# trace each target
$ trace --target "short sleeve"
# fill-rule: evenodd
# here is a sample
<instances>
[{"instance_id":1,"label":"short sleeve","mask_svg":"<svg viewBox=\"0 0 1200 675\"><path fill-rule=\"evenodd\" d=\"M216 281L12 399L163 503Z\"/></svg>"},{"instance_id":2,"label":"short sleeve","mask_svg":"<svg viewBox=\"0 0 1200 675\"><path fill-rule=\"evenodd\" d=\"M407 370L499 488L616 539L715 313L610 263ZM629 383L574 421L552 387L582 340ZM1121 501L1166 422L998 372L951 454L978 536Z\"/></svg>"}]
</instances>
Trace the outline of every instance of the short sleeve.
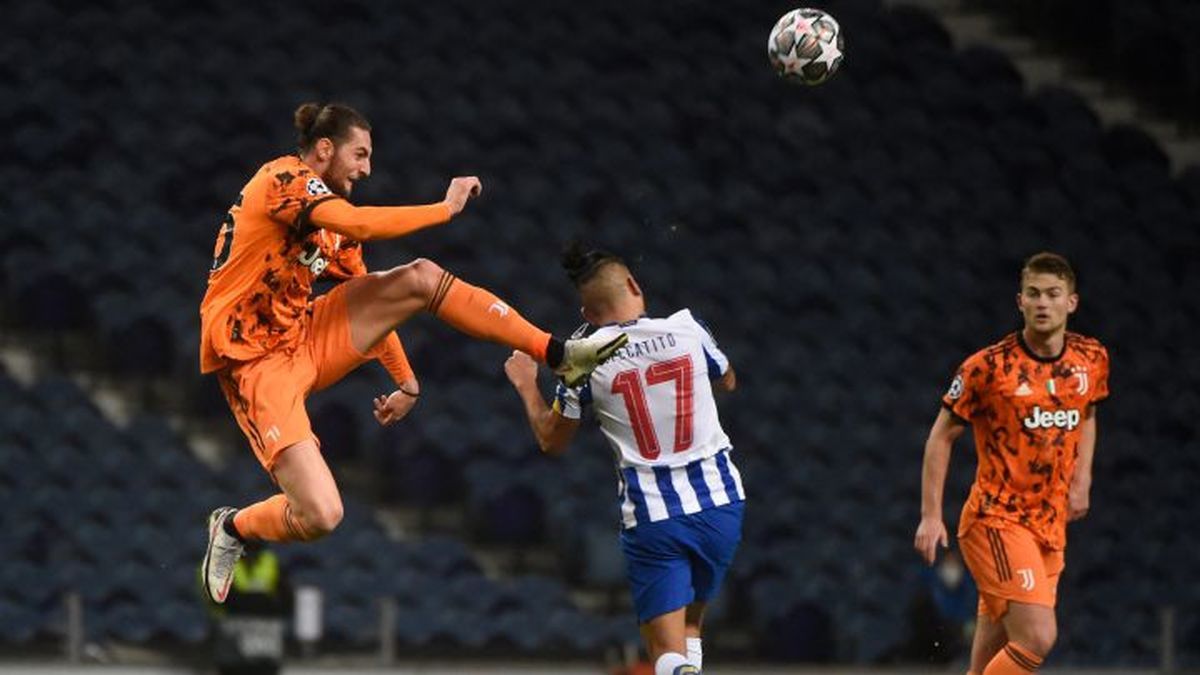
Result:
<instances>
[{"instance_id":1,"label":"short sleeve","mask_svg":"<svg viewBox=\"0 0 1200 675\"><path fill-rule=\"evenodd\" d=\"M968 422L972 420L979 408L981 397L981 384L983 380L986 366L977 353L966 360L960 366L953 377L947 390L942 399L943 406L956 416Z\"/></svg>"},{"instance_id":2,"label":"short sleeve","mask_svg":"<svg viewBox=\"0 0 1200 675\"><path fill-rule=\"evenodd\" d=\"M720 348L707 324L693 315L693 319L700 329L701 346L705 355L709 379L717 379L724 375L729 369L729 359Z\"/></svg>"},{"instance_id":3,"label":"short sleeve","mask_svg":"<svg viewBox=\"0 0 1200 675\"><path fill-rule=\"evenodd\" d=\"M294 167L278 167L270 178L266 207L271 218L289 227L298 227L303 225L308 215L316 205L328 200L341 198L332 192L319 176L306 169L298 170Z\"/></svg>"},{"instance_id":4,"label":"short sleeve","mask_svg":"<svg viewBox=\"0 0 1200 675\"><path fill-rule=\"evenodd\" d=\"M1110 368L1108 350L1102 347L1100 351L1100 357L1097 364L1097 369L1092 397L1090 403L1094 405L1103 401L1109 397L1109 370Z\"/></svg>"},{"instance_id":5,"label":"short sleeve","mask_svg":"<svg viewBox=\"0 0 1200 675\"><path fill-rule=\"evenodd\" d=\"M578 420L582 418L584 409L590 405L591 401L590 383L586 383L578 387L569 387L560 381L557 385L552 407L555 412L567 419Z\"/></svg>"}]
</instances>

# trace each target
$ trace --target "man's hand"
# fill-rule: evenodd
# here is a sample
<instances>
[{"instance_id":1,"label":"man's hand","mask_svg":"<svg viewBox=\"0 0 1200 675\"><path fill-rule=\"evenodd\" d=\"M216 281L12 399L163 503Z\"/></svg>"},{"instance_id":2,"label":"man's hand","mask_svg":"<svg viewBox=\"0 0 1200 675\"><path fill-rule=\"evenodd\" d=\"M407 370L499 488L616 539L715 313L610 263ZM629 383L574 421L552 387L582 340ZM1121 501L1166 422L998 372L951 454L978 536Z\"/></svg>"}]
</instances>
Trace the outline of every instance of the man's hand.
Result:
<instances>
[{"instance_id":1,"label":"man's hand","mask_svg":"<svg viewBox=\"0 0 1200 675\"><path fill-rule=\"evenodd\" d=\"M932 565L936 558L938 543L943 548L948 548L948 538L944 523L940 518L928 517L923 517L916 532L914 543L915 548L928 565Z\"/></svg>"},{"instance_id":2,"label":"man's hand","mask_svg":"<svg viewBox=\"0 0 1200 675\"><path fill-rule=\"evenodd\" d=\"M468 200L479 195L483 189L480 180L474 176L466 177L456 177L452 179L446 192L445 201L450 207L451 215L454 216L461 212Z\"/></svg>"},{"instance_id":3,"label":"man's hand","mask_svg":"<svg viewBox=\"0 0 1200 675\"><path fill-rule=\"evenodd\" d=\"M1088 514L1090 503L1090 484L1080 480L1073 480L1069 488L1068 501L1068 522L1075 521L1083 518Z\"/></svg>"},{"instance_id":4,"label":"man's hand","mask_svg":"<svg viewBox=\"0 0 1200 675\"><path fill-rule=\"evenodd\" d=\"M374 416L383 427L405 418L418 401L419 391L415 381L411 380L400 385L396 391L387 396L379 396L374 399Z\"/></svg>"},{"instance_id":5,"label":"man's hand","mask_svg":"<svg viewBox=\"0 0 1200 675\"><path fill-rule=\"evenodd\" d=\"M520 351L514 351L504 364L505 373L510 381L518 390L532 386L536 386L538 365L528 354Z\"/></svg>"}]
</instances>

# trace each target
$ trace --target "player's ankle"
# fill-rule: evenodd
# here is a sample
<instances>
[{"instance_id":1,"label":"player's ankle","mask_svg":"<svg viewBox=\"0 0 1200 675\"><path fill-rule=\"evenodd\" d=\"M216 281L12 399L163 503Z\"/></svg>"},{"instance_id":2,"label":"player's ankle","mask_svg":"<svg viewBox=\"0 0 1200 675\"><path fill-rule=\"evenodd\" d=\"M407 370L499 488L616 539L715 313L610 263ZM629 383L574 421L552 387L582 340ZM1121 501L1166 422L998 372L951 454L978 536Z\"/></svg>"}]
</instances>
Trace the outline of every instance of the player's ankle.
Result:
<instances>
[{"instance_id":1,"label":"player's ankle","mask_svg":"<svg viewBox=\"0 0 1200 675\"><path fill-rule=\"evenodd\" d=\"M550 368L555 369L561 365L565 355L565 346L562 340L551 335L546 350L546 363Z\"/></svg>"},{"instance_id":2,"label":"player's ankle","mask_svg":"<svg viewBox=\"0 0 1200 675\"><path fill-rule=\"evenodd\" d=\"M699 669L702 668L703 651L701 638L697 637L689 637L685 640L688 661Z\"/></svg>"},{"instance_id":3,"label":"player's ankle","mask_svg":"<svg viewBox=\"0 0 1200 675\"><path fill-rule=\"evenodd\" d=\"M246 540L237 529L235 521L236 512L235 512L225 519L223 526L225 533L234 538L240 543L244 544Z\"/></svg>"}]
</instances>

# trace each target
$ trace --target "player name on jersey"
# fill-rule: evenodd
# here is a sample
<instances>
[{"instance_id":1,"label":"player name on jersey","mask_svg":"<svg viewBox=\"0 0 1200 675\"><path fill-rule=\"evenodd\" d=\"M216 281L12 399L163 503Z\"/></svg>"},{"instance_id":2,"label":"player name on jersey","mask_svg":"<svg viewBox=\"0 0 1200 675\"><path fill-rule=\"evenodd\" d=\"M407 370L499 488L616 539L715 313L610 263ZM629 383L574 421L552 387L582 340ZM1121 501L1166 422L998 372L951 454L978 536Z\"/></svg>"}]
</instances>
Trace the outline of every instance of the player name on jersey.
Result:
<instances>
[{"instance_id":1,"label":"player name on jersey","mask_svg":"<svg viewBox=\"0 0 1200 675\"><path fill-rule=\"evenodd\" d=\"M659 353L677 346L678 341L674 333L665 333L635 342L631 341L614 353L612 359L630 360L636 358Z\"/></svg>"}]
</instances>

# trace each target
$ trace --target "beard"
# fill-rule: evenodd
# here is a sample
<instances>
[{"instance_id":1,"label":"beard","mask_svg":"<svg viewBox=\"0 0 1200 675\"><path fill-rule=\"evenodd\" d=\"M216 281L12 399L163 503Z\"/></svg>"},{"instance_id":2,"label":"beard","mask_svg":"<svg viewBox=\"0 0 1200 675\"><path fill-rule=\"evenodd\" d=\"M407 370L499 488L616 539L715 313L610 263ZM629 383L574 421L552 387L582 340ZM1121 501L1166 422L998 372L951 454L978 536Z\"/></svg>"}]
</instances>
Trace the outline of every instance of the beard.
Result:
<instances>
[{"instance_id":1,"label":"beard","mask_svg":"<svg viewBox=\"0 0 1200 675\"><path fill-rule=\"evenodd\" d=\"M333 193L343 198L348 199L352 189L353 183L344 177L340 179L330 180L325 180L326 184Z\"/></svg>"},{"instance_id":2,"label":"beard","mask_svg":"<svg viewBox=\"0 0 1200 675\"><path fill-rule=\"evenodd\" d=\"M342 172L339 166L335 164L329 167L327 171L321 176L322 180L329 189L336 195L348 199L352 190L353 183L350 179L350 171Z\"/></svg>"}]
</instances>

